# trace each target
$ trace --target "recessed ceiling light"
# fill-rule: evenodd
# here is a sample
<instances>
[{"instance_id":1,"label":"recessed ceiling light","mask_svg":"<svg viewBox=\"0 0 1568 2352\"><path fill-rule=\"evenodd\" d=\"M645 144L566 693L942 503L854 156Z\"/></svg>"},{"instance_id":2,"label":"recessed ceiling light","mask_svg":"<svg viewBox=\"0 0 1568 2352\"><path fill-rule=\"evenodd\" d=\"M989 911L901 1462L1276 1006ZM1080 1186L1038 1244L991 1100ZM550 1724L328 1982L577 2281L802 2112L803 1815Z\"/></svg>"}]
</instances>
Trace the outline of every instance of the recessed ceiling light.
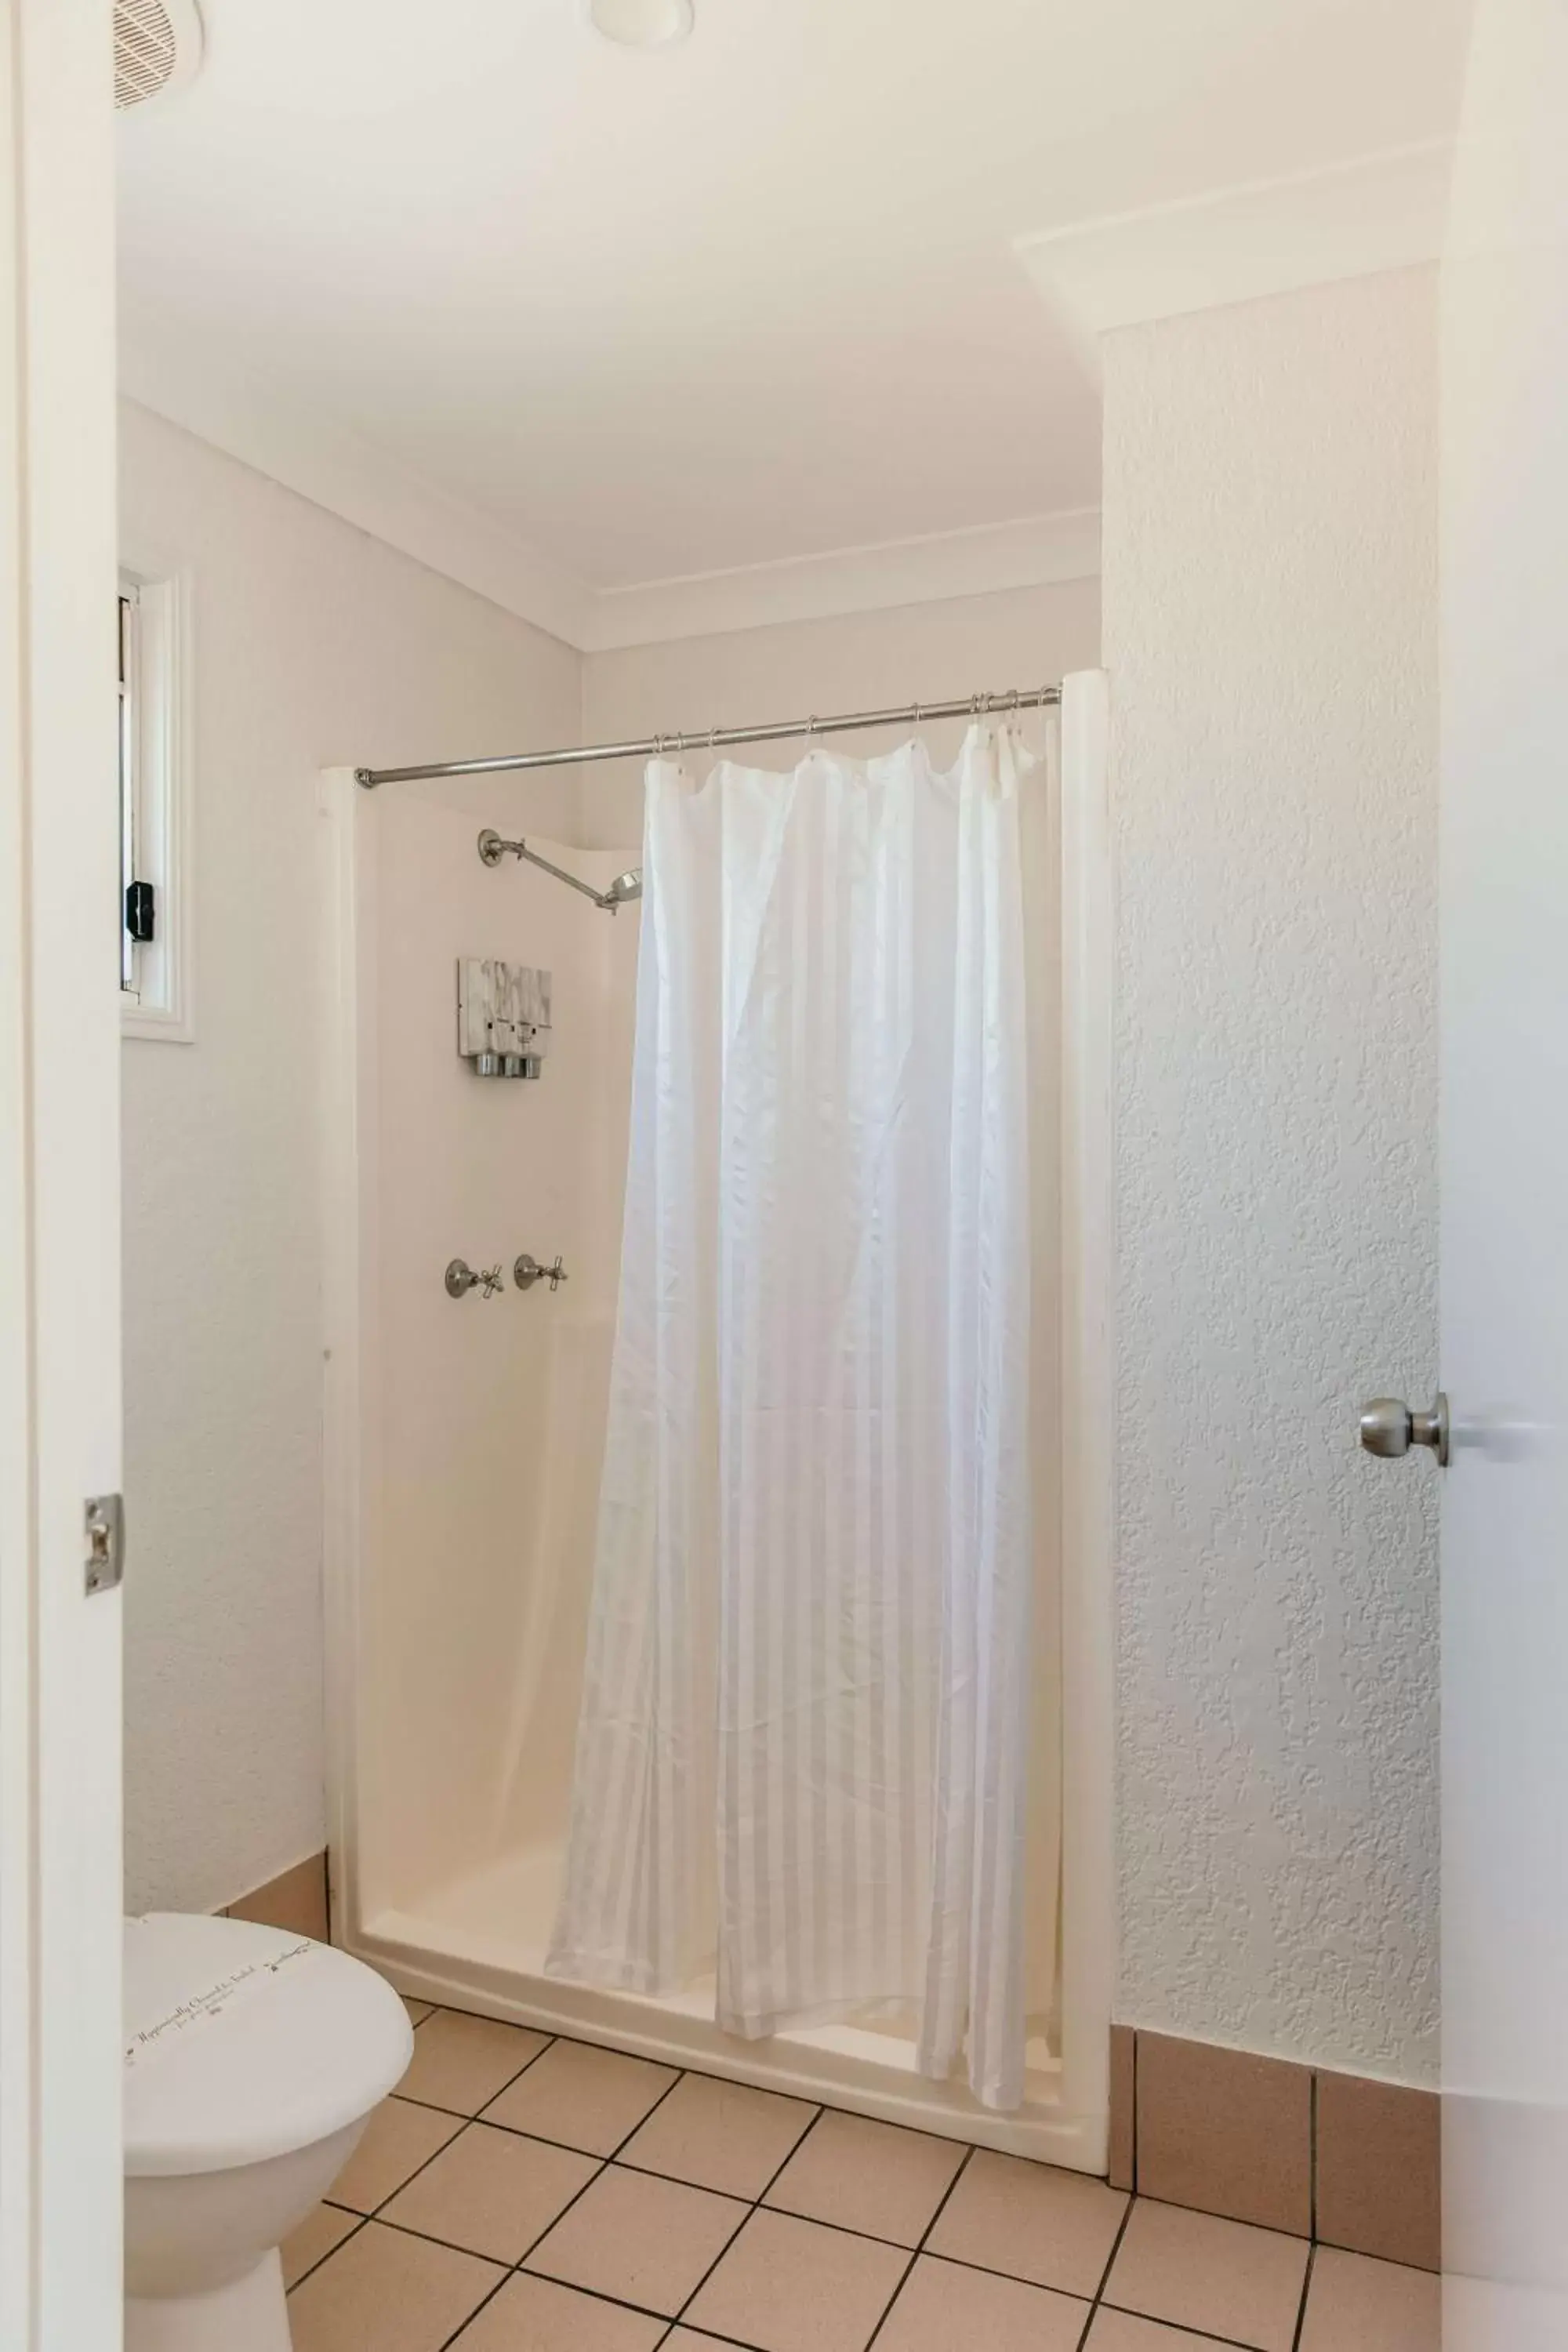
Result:
<instances>
[{"instance_id":1,"label":"recessed ceiling light","mask_svg":"<svg viewBox=\"0 0 1568 2352\"><path fill-rule=\"evenodd\" d=\"M583 13L589 23L605 37L622 46L639 47L665 47L686 37L693 28L693 0L582 0Z\"/></svg>"}]
</instances>

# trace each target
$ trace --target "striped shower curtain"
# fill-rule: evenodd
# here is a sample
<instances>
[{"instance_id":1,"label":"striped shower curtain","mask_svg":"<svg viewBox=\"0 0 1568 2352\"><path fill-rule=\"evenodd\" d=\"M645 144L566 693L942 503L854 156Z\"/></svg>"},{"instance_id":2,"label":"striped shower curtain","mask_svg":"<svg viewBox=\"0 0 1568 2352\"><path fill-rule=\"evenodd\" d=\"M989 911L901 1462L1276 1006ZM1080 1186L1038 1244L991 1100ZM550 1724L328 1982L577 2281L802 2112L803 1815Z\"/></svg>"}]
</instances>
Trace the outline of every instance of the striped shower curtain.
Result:
<instances>
[{"instance_id":1,"label":"striped shower curtain","mask_svg":"<svg viewBox=\"0 0 1568 2352\"><path fill-rule=\"evenodd\" d=\"M921 2070L941 2079L963 2067L981 2100L1005 2108L1022 2098L1025 2040L1023 1864L1030 1563L1028 1147L1019 794L1031 758L1008 729L973 727L951 774L934 772L920 742L866 763L816 751L788 776L721 764L700 790L672 763L649 767L631 1142L615 1363L565 1888L548 1968L560 1978L658 1994L715 1972L719 2022L746 2037L894 2003L915 2011Z\"/></svg>"}]
</instances>

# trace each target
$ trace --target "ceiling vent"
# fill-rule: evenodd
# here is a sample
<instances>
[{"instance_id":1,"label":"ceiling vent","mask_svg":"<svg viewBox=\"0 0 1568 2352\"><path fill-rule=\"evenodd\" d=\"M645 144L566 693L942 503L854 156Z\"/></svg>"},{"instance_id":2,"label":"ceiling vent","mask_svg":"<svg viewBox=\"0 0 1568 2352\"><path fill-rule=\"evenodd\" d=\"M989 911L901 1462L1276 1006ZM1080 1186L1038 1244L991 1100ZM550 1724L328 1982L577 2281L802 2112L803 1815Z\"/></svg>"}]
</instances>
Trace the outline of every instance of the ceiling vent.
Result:
<instances>
[{"instance_id":1,"label":"ceiling vent","mask_svg":"<svg viewBox=\"0 0 1568 2352\"><path fill-rule=\"evenodd\" d=\"M195 0L114 0L115 92L117 108L122 110L147 102L181 86L194 75L202 54L202 27Z\"/></svg>"}]
</instances>

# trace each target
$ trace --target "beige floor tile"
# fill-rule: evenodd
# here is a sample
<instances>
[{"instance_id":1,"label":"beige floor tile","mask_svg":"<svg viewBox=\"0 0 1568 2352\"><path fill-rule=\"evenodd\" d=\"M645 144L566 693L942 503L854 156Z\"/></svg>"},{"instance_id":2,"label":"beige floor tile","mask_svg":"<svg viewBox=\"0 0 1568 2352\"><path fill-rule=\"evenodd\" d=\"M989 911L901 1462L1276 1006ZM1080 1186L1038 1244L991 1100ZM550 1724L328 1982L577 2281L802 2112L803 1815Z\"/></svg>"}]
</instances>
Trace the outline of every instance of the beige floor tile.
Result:
<instances>
[{"instance_id":1,"label":"beige floor tile","mask_svg":"<svg viewBox=\"0 0 1568 2352\"><path fill-rule=\"evenodd\" d=\"M440 2011L425 2021L416 2034L414 2059L398 2089L405 2097L468 2116L474 2115L549 2045L549 2036L524 2028L458 2011Z\"/></svg>"},{"instance_id":2,"label":"beige floor tile","mask_svg":"<svg viewBox=\"0 0 1568 2352\"><path fill-rule=\"evenodd\" d=\"M294 2352L438 2352L505 2274L501 2267L372 2221L357 2232L295 2289L289 2306Z\"/></svg>"},{"instance_id":3,"label":"beige floor tile","mask_svg":"<svg viewBox=\"0 0 1568 2352\"><path fill-rule=\"evenodd\" d=\"M404 2001L412 2025L416 2026L434 2012L434 2004L405 1995Z\"/></svg>"},{"instance_id":4,"label":"beige floor tile","mask_svg":"<svg viewBox=\"0 0 1568 2352\"><path fill-rule=\"evenodd\" d=\"M457 2339L452 2352L650 2352L664 2340L666 2321L586 2295L551 2281L520 2273L509 2281Z\"/></svg>"},{"instance_id":5,"label":"beige floor tile","mask_svg":"<svg viewBox=\"0 0 1568 2352\"><path fill-rule=\"evenodd\" d=\"M463 2127L460 2119L392 2097L373 2112L356 2151L328 2191L331 2201L362 2213L370 2212L385 2200Z\"/></svg>"},{"instance_id":6,"label":"beige floor tile","mask_svg":"<svg viewBox=\"0 0 1568 2352\"><path fill-rule=\"evenodd\" d=\"M819 2111L809 2103L709 2077L687 2074L656 2108L621 2152L621 2162L742 2198L758 2199Z\"/></svg>"},{"instance_id":7,"label":"beige floor tile","mask_svg":"<svg viewBox=\"0 0 1568 2352\"><path fill-rule=\"evenodd\" d=\"M1320 2246L1314 2262L1300 2352L1342 2352L1352 2345L1357 2352L1438 2352L1441 2329L1441 2280L1433 2273Z\"/></svg>"},{"instance_id":8,"label":"beige floor tile","mask_svg":"<svg viewBox=\"0 0 1568 2352\"><path fill-rule=\"evenodd\" d=\"M1129 2200L1126 2195L1086 2176L984 2150L976 2151L943 2210L926 2251L994 2270L1071 2294L1091 2298L1098 2291Z\"/></svg>"},{"instance_id":9,"label":"beige floor tile","mask_svg":"<svg viewBox=\"0 0 1568 2352\"><path fill-rule=\"evenodd\" d=\"M311 2268L360 2225L359 2215L323 2204L319 2204L283 2242L281 2252L285 2286L291 2289Z\"/></svg>"},{"instance_id":10,"label":"beige floor tile","mask_svg":"<svg viewBox=\"0 0 1568 2352\"><path fill-rule=\"evenodd\" d=\"M1096 2315L1085 2347L1085 2352L1215 2352L1214 2338L1193 2335L1187 2331L1102 2307ZM1351 2347L1341 2347L1339 2352L1351 2352Z\"/></svg>"},{"instance_id":11,"label":"beige floor tile","mask_svg":"<svg viewBox=\"0 0 1568 2352\"><path fill-rule=\"evenodd\" d=\"M468 2126L384 2208L383 2219L509 2264L518 2263L598 2170L598 2159L476 2123Z\"/></svg>"},{"instance_id":12,"label":"beige floor tile","mask_svg":"<svg viewBox=\"0 0 1568 2352\"><path fill-rule=\"evenodd\" d=\"M696 2188L611 2166L605 2169L527 2258L530 2271L668 2316L677 2314L747 2215L743 2204Z\"/></svg>"},{"instance_id":13,"label":"beige floor tile","mask_svg":"<svg viewBox=\"0 0 1568 2352\"><path fill-rule=\"evenodd\" d=\"M1104 2294L1111 2305L1267 2352L1292 2352L1309 2248L1303 2240L1140 2198L1135 2205Z\"/></svg>"},{"instance_id":14,"label":"beige floor tile","mask_svg":"<svg viewBox=\"0 0 1568 2352\"><path fill-rule=\"evenodd\" d=\"M718 2338L684 2326L678 2326L666 2338L660 2352L716 2352L716 2347L723 2347L723 2352L730 2352L726 2339Z\"/></svg>"},{"instance_id":15,"label":"beige floor tile","mask_svg":"<svg viewBox=\"0 0 1568 2352\"><path fill-rule=\"evenodd\" d=\"M1024 2283L921 2255L906 2282L877 2338L877 2352L954 2352L954 2347L984 2347L984 2352L1078 2352L1089 2308L1085 2302Z\"/></svg>"},{"instance_id":16,"label":"beige floor tile","mask_svg":"<svg viewBox=\"0 0 1568 2352\"><path fill-rule=\"evenodd\" d=\"M919 2242L967 2153L961 2144L831 2109L826 2110L769 2191L765 2202L771 2207L914 2247Z\"/></svg>"},{"instance_id":17,"label":"beige floor tile","mask_svg":"<svg viewBox=\"0 0 1568 2352\"><path fill-rule=\"evenodd\" d=\"M486 2120L604 2157L613 2154L647 2115L678 2075L675 2069L587 2044L559 2041L486 2109Z\"/></svg>"},{"instance_id":18,"label":"beige floor tile","mask_svg":"<svg viewBox=\"0 0 1568 2352\"><path fill-rule=\"evenodd\" d=\"M769 2352L863 2352L901 2279L909 2257L902 2249L784 2214L758 2209L684 2315L688 2326Z\"/></svg>"}]
</instances>

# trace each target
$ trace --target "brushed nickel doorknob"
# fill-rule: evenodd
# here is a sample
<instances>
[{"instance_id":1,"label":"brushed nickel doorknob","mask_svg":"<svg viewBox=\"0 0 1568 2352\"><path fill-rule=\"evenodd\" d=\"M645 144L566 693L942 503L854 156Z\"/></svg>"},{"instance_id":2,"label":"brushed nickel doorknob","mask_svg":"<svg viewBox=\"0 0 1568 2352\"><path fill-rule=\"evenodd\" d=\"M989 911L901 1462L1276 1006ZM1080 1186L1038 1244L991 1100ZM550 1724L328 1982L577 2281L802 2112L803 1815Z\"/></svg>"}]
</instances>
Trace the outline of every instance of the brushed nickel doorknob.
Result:
<instances>
[{"instance_id":1,"label":"brushed nickel doorknob","mask_svg":"<svg viewBox=\"0 0 1568 2352\"><path fill-rule=\"evenodd\" d=\"M1447 1398L1440 1391L1430 1411L1413 1412L1405 1401L1388 1398L1374 1399L1363 1408L1359 1421L1360 1442L1364 1450L1383 1458L1402 1458L1414 1444L1432 1449L1439 1465L1446 1467L1449 1459L1449 1420Z\"/></svg>"}]
</instances>

